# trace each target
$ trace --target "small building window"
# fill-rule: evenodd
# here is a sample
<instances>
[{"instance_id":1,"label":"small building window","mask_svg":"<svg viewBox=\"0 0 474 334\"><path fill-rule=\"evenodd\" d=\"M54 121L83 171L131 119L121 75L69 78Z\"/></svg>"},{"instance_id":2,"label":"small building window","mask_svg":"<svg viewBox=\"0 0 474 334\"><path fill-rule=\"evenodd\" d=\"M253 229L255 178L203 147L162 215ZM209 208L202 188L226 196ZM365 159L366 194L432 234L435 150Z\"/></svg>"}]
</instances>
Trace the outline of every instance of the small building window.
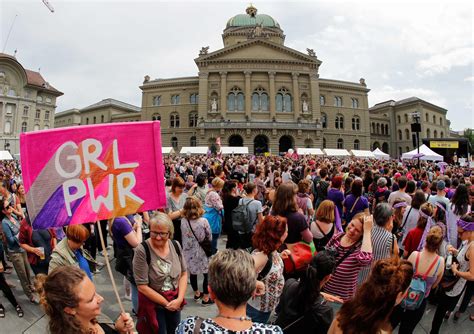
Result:
<instances>
[{"instance_id":1,"label":"small building window","mask_svg":"<svg viewBox=\"0 0 474 334\"><path fill-rule=\"evenodd\" d=\"M171 104L174 105L180 104L180 95L172 95L171 98Z\"/></svg>"},{"instance_id":2,"label":"small building window","mask_svg":"<svg viewBox=\"0 0 474 334\"><path fill-rule=\"evenodd\" d=\"M96 116L93 116L93 124L96 124Z\"/></svg>"},{"instance_id":3,"label":"small building window","mask_svg":"<svg viewBox=\"0 0 474 334\"><path fill-rule=\"evenodd\" d=\"M406 114L404 114L405 123L408 123L409 122L408 117L408 115Z\"/></svg>"},{"instance_id":4,"label":"small building window","mask_svg":"<svg viewBox=\"0 0 474 334\"><path fill-rule=\"evenodd\" d=\"M342 97L338 96L335 96L334 99L334 106L338 107L342 107L343 106L343 102Z\"/></svg>"},{"instance_id":5,"label":"small building window","mask_svg":"<svg viewBox=\"0 0 474 334\"><path fill-rule=\"evenodd\" d=\"M192 147L196 147L197 145L197 141L196 136L192 136L190 139L190 146Z\"/></svg>"},{"instance_id":6,"label":"small building window","mask_svg":"<svg viewBox=\"0 0 474 334\"><path fill-rule=\"evenodd\" d=\"M37 102L43 102L43 100L42 96L38 95L37 98Z\"/></svg>"},{"instance_id":7,"label":"small building window","mask_svg":"<svg viewBox=\"0 0 474 334\"><path fill-rule=\"evenodd\" d=\"M352 118L352 130L360 130L360 118L357 116L356 116Z\"/></svg>"},{"instance_id":8,"label":"small building window","mask_svg":"<svg viewBox=\"0 0 474 334\"><path fill-rule=\"evenodd\" d=\"M335 121L335 128L338 129L344 129L344 117L341 115L337 115Z\"/></svg>"},{"instance_id":9,"label":"small building window","mask_svg":"<svg viewBox=\"0 0 474 334\"><path fill-rule=\"evenodd\" d=\"M86 125L90 124L89 123L89 118L86 118Z\"/></svg>"},{"instance_id":10,"label":"small building window","mask_svg":"<svg viewBox=\"0 0 474 334\"><path fill-rule=\"evenodd\" d=\"M180 120L179 115L180 114L174 113L170 115L170 127L173 128L179 128L180 126Z\"/></svg>"},{"instance_id":11,"label":"small building window","mask_svg":"<svg viewBox=\"0 0 474 334\"><path fill-rule=\"evenodd\" d=\"M177 137L172 137L171 140L171 146L175 149L179 148L178 147L178 141Z\"/></svg>"},{"instance_id":12,"label":"small building window","mask_svg":"<svg viewBox=\"0 0 474 334\"><path fill-rule=\"evenodd\" d=\"M433 134L434 138L438 138L438 134L437 130L434 130Z\"/></svg>"},{"instance_id":13,"label":"small building window","mask_svg":"<svg viewBox=\"0 0 474 334\"><path fill-rule=\"evenodd\" d=\"M428 122L429 122L429 117L428 113L425 113L425 121Z\"/></svg>"},{"instance_id":14,"label":"small building window","mask_svg":"<svg viewBox=\"0 0 474 334\"><path fill-rule=\"evenodd\" d=\"M49 120L50 116L50 111L48 110L46 110L44 116L44 120Z\"/></svg>"},{"instance_id":15,"label":"small building window","mask_svg":"<svg viewBox=\"0 0 474 334\"><path fill-rule=\"evenodd\" d=\"M440 133L440 138L444 138L444 133L442 130Z\"/></svg>"},{"instance_id":16,"label":"small building window","mask_svg":"<svg viewBox=\"0 0 474 334\"><path fill-rule=\"evenodd\" d=\"M105 116L104 118L104 115L101 115L101 123L105 123L104 120Z\"/></svg>"},{"instance_id":17,"label":"small building window","mask_svg":"<svg viewBox=\"0 0 474 334\"><path fill-rule=\"evenodd\" d=\"M401 122L401 116L399 115L397 115L397 120L400 125Z\"/></svg>"},{"instance_id":18,"label":"small building window","mask_svg":"<svg viewBox=\"0 0 474 334\"><path fill-rule=\"evenodd\" d=\"M41 115L41 111L38 109L37 108L35 115L35 119L40 119Z\"/></svg>"},{"instance_id":19,"label":"small building window","mask_svg":"<svg viewBox=\"0 0 474 334\"><path fill-rule=\"evenodd\" d=\"M355 150L359 150L360 148L360 142L357 138L355 141L354 139L354 148Z\"/></svg>"},{"instance_id":20,"label":"small building window","mask_svg":"<svg viewBox=\"0 0 474 334\"><path fill-rule=\"evenodd\" d=\"M14 89L10 88L7 93L8 96L14 96L12 97L16 96L16 93Z\"/></svg>"},{"instance_id":21,"label":"small building window","mask_svg":"<svg viewBox=\"0 0 474 334\"><path fill-rule=\"evenodd\" d=\"M161 121L161 117L160 114L156 113L152 115L152 120L155 121Z\"/></svg>"},{"instance_id":22,"label":"small building window","mask_svg":"<svg viewBox=\"0 0 474 334\"><path fill-rule=\"evenodd\" d=\"M428 138L430 138L431 134L429 127L426 131L427 137Z\"/></svg>"},{"instance_id":23,"label":"small building window","mask_svg":"<svg viewBox=\"0 0 474 334\"><path fill-rule=\"evenodd\" d=\"M344 149L344 142L342 138L339 138L337 141L337 149Z\"/></svg>"},{"instance_id":24,"label":"small building window","mask_svg":"<svg viewBox=\"0 0 474 334\"><path fill-rule=\"evenodd\" d=\"M194 93L195 94L191 94L190 97L190 103L193 104L198 104L198 94Z\"/></svg>"},{"instance_id":25,"label":"small building window","mask_svg":"<svg viewBox=\"0 0 474 334\"><path fill-rule=\"evenodd\" d=\"M443 119L441 116L439 119L439 123L442 127L443 123Z\"/></svg>"},{"instance_id":26,"label":"small building window","mask_svg":"<svg viewBox=\"0 0 474 334\"><path fill-rule=\"evenodd\" d=\"M326 138L323 137L323 149L327 148L326 145Z\"/></svg>"},{"instance_id":27,"label":"small building window","mask_svg":"<svg viewBox=\"0 0 474 334\"><path fill-rule=\"evenodd\" d=\"M234 87L228 95L227 100L227 110L230 111L244 111L245 106L244 95L238 87Z\"/></svg>"},{"instance_id":28,"label":"small building window","mask_svg":"<svg viewBox=\"0 0 474 334\"><path fill-rule=\"evenodd\" d=\"M50 104L52 102L51 98L47 97L46 99L46 103Z\"/></svg>"},{"instance_id":29,"label":"small building window","mask_svg":"<svg viewBox=\"0 0 474 334\"><path fill-rule=\"evenodd\" d=\"M402 130L398 130L398 137L400 141L403 140L402 135Z\"/></svg>"},{"instance_id":30,"label":"small building window","mask_svg":"<svg viewBox=\"0 0 474 334\"><path fill-rule=\"evenodd\" d=\"M322 128L327 128L327 115L325 113L321 113L321 120Z\"/></svg>"},{"instance_id":31,"label":"small building window","mask_svg":"<svg viewBox=\"0 0 474 334\"><path fill-rule=\"evenodd\" d=\"M325 96L324 95L320 95L320 105L323 106L325 105Z\"/></svg>"},{"instance_id":32,"label":"small building window","mask_svg":"<svg viewBox=\"0 0 474 334\"><path fill-rule=\"evenodd\" d=\"M29 113L29 108L28 106L24 106L23 111L23 116L27 117Z\"/></svg>"},{"instance_id":33,"label":"small building window","mask_svg":"<svg viewBox=\"0 0 474 334\"><path fill-rule=\"evenodd\" d=\"M27 130L27 122L22 122L21 128L21 132L26 132Z\"/></svg>"},{"instance_id":34,"label":"small building window","mask_svg":"<svg viewBox=\"0 0 474 334\"><path fill-rule=\"evenodd\" d=\"M10 121L6 121L4 127L4 133L6 134L10 134L11 132L11 123Z\"/></svg>"},{"instance_id":35,"label":"small building window","mask_svg":"<svg viewBox=\"0 0 474 334\"><path fill-rule=\"evenodd\" d=\"M195 112L191 112L189 115L189 127L197 127L198 119L198 114Z\"/></svg>"},{"instance_id":36,"label":"small building window","mask_svg":"<svg viewBox=\"0 0 474 334\"><path fill-rule=\"evenodd\" d=\"M351 99L352 103L352 108L357 108L355 109L359 108L359 102L357 98L353 98Z\"/></svg>"},{"instance_id":37,"label":"small building window","mask_svg":"<svg viewBox=\"0 0 474 334\"><path fill-rule=\"evenodd\" d=\"M436 124L436 117L437 116L433 115L433 124Z\"/></svg>"},{"instance_id":38,"label":"small building window","mask_svg":"<svg viewBox=\"0 0 474 334\"><path fill-rule=\"evenodd\" d=\"M160 106L161 104L161 96L153 96L153 106Z\"/></svg>"},{"instance_id":39,"label":"small building window","mask_svg":"<svg viewBox=\"0 0 474 334\"><path fill-rule=\"evenodd\" d=\"M410 133L409 129L405 129L405 138L406 140L410 140Z\"/></svg>"},{"instance_id":40,"label":"small building window","mask_svg":"<svg viewBox=\"0 0 474 334\"><path fill-rule=\"evenodd\" d=\"M291 112L292 110L292 97L288 90L285 88L281 88L278 92L275 99L276 99L276 111L279 112Z\"/></svg>"}]
</instances>

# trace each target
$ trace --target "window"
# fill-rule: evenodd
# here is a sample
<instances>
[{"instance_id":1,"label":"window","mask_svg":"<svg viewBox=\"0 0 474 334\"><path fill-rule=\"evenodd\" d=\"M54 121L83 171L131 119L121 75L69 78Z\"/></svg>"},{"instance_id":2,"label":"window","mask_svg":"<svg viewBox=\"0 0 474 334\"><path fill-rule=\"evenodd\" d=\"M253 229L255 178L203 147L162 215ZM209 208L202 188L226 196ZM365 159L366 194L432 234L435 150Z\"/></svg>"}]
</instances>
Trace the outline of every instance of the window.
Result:
<instances>
[{"instance_id":1,"label":"window","mask_svg":"<svg viewBox=\"0 0 474 334\"><path fill-rule=\"evenodd\" d=\"M410 140L410 131L407 129L405 129L405 138L406 140Z\"/></svg>"},{"instance_id":2,"label":"window","mask_svg":"<svg viewBox=\"0 0 474 334\"><path fill-rule=\"evenodd\" d=\"M279 112L291 112L292 110L292 97L287 89L283 87L278 92L276 96L276 111Z\"/></svg>"},{"instance_id":3,"label":"window","mask_svg":"<svg viewBox=\"0 0 474 334\"><path fill-rule=\"evenodd\" d=\"M101 123L104 123L104 115L101 115Z\"/></svg>"},{"instance_id":4,"label":"window","mask_svg":"<svg viewBox=\"0 0 474 334\"><path fill-rule=\"evenodd\" d=\"M27 117L29 112L29 108L28 106L24 106L23 111L23 116L26 116Z\"/></svg>"},{"instance_id":5,"label":"window","mask_svg":"<svg viewBox=\"0 0 474 334\"><path fill-rule=\"evenodd\" d=\"M51 98L47 97L46 99L46 103L50 104L52 102Z\"/></svg>"},{"instance_id":6,"label":"window","mask_svg":"<svg viewBox=\"0 0 474 334\"><path fill-rule=\"evenodd\" d=\"M171 98L171 104L174 105L180 104L180 95L172 95Z\"/></svg>"},{"instance_id":7,"label":"window","mask_svg":"<svg viewBox=\"0 0 474 334\"><path fill-rule=\"evenodd\" d=\"M34 131L38 131L40 128L39 124L35 124L33 129Z\"/></svg>"},{"instance_id":8,"label":"window","mask_svg":"<svg viewBox=\"0 0 474 334\"><path fill-rule=\"evenodd\" d=\"M371 126L372 124L372 133L375 133L376 130L375 129L376 126L375 123L372 122Z\"/></svg>"},{"instance_id":9,"label":"window","mask_svg":"<svg viewBox=\"0 0 474 334\"><path fill-rule=\"evenodd\" d=\"M434 130L433 136L435 137L433 138L438 138L438 135L437 130Z\"/></svg>"},{"instance_id":10,"label":"window","mask_svg":"<svg viewBox=\"0 0 474 334\"><path fill-rule=\"evenodd\" d=\"M397 115L397 120L400 125L401 122L401 116L399 115Z\"/></svg>"},{"instance_id":11,"label":"window","mask_svg":"<svg viewBox=\"0 0 474 334\"><path fill-rule=\"evenodd\" d=\"M409 152L410 150L409 146L406 146L406 152Z\"/></svg>"},{"instance_id":12,"label":"window","mask_svg":"<svg viewBox=\"0 0 474 334\"><path fill-rule=\"evenodd\" d=\"M352 108L359 108L359 104L358 99L354 98L351 99L352 103Z\"/></svg>"},{"instance_id":13,"label":"window","mask_svg":"<svg viewBox=\"0 0 474 334\"><path fill-rule=\"evenodd\" d=\"M442 117L440 117L439 122L439 123L442 127L443 124L443 120Z\"/></svg>"},{"instance_id":14,"label":"window","mask_svg":"<svg viewBox=\"0 0 474 334\"><path fill-rule=\"evenodd\" d=\"M385 127L385 134L388 135L389 133L388 128L388 124L386 124Z\"/></svg>"},{"instance_id":15,"label":"window","mask_svg":"<svg viewBox=\"0 0 474 334\"><path fill-rule=\"evenodd\" d=\"M323 106L325 105L325 96L321 95L320 96L320 105Z\"/></svg>"},{"instance_id":16,"label":"window","mask_svg":"<svg viewBox=\"0 0 474 334\"><path fill-rule=\"evenodd\" d=\"M431 134L430 129L428 129L426 130L427 136L426 134L427 138L430 138Z\"/></svg>"},{"instance_id":17,"label":"window","mask_svg":"<svg viewBox=\"0 0 474 334\"><path fill-rule=\"evenodd\" d=\"M178 141L177 137L172 137L171 140L171 146L175 149L179 148L178 147Z\"/></svg>"},{"instance_id":18,"label":"window","mask_svg":"<svg viewBox=\"0 0 474 334\"><path fill-rule=\"evenodd\" d=\"M195 112L191 112L189 115L189 127L197 127L198 119L198 114Z\"/></svg>"},{"instance_id":19,"label":"window","mask_svg":"<svg viewBox=\"0 0 474 334\"><path fill-rule=\"evenodd\" d=\"M252 95L252 111L268 111L268 96L264 89L262 88L257 88Z\"/></svg>"},{"instance_id":20,"label":"window","mask_svg":"<svg viewBox=\"0 0 474 334\"><path fill-rule=\"evenodd\" d=\"M433 115L433 124L436 124L436 117L437 116Z\"/></svg>"},{"instance_id":21,"label":"window","mask_svg":"<svg viewBox=\"0 0 474 334\"><path fill-rule=\"evenodd\" d=\"M326 138L323 137L323 147L325 150L326 146Z\"/></svg>"},{"instance_id":22,"label":"window","mask_svg":"<svg viewBox=\"0 0 474 334\"><path fill-rule=\"evenodd\" d=\"M244 101L244 95L238 87L234 87L228 95L227 102L227 107L228 111L244 111L245 104Z\"/></svg>"},{"instance_id":23,"label":"window","mask_svg":"<svg viewBox=\"0 0 474 334\"><path fill-rule=\"evenodd\" d=\"M35 119L40 119L41 113L42 112L38 109L37 108L35 115Z\"/></svg>"},{"instance_id":24,"label":"window","mask_svg":"<svg viewBox=\"0 0 474 334\"><path fill-rule=\"evenodd\" d=\"M322 128L327 128L327 117L325 113L321 113L321 120Z\"/></svg>"},{"instance_id":25,"label":"window","mask_svg":"<svg viewBox=\"0 0 474 334\"><path fill-rule=\"evenodd\" d=\"M341 115L337 115L335 121L335 128L338 129L343 129L344 127L344 117Z\"/></svg>"},{"instance_id":26,"label":"window","mask_svg":"<svg viewBox=\"0 0 474 334\"><path fill-rule=\"evenodd\" d=\"M409 122L408 117L408 115L406 114L404 114L405 123L408 123Z\"/></svg>"},{"instance_id":27,"label":"window","mask_svg":"<svg viewBox=\"0 0 474 334\"><path fill-rule=\"evenodd\" d=\"M39 96L38 94L37 98L37 102L43 102L43 100L42 96Z\"/></svg>"},{"instance_id":28,"label":"window","mask_svg":"<svg viewBox=\"0 0 474 334\"><path fill-rule=\"evenodd\" d=\"M170 127L173 128L179 128L180 124L180 122L179 115L176 113L174 113L170 115Z\"/></svg>"},{"instance_id":29,"label":"window","mask_svg":"<svg viewBox=\"0 0 474 334\"><path fill-rule=\"evenodd\" d=\"M152 120L155 121L161 121L161 117L160 114L156 113L152 115Z\"/></svg>"},{"instance_id":30,"label":"window","mask_svg":"<svg viewBox=\"0 0 474 334\"><path fill-rule=\"evenodd\" d=\"M21 132L26 132L27 130L27 122L23 122L21 125Z\"/></svg>"},{"instance_id":31,"label":"window","mask_svg":"<svg viewBox=\"0 0 474 334\"><path fill-rule=\"evenodd\" d=\"M11 123L10 121L6 121L4 127L4 133L6 134L10 134L11 132Z\"/></svg>"},{"instance_id":32,"label":"window","mask_svg":"<svg viewBox=\"0 0 474 334\"><path fill-rule=\"evenodd\" d=\"M93 124L96 124L96 116L93 116Z\"/></svg>"},{"instance_id":33,"label":"window","mask_svg":"<svg viewBox=\"0 0 474 334\"><path fill-rule=\"evenodd\" d=\"M376 126L376 133L379 134L380 134L380 123L377 123Z\"/></svg>"},{"instance_id":34,"label":"window","mask_svg":"<svg viewBox=\"0 0 474 334\"><path fill-rule=\"evenodd\" d=\"M354 148L355 150L359 150L360 148L360 142L357 138L355 141L354 139Z\"/></svg>"},{"instance_id":35,"label":"window","mask_svg":"<svg viewBox=\"0 0 474 334\"><path fill-rule=\"evenodd\" d=\"M356 116L352 118L352 130L360 130L360 118L357 116Z\"/></svg>"},{"instance_id":36,"label":"window","mask_svg":"<svg viewBox=\"0 0 474 334\"><path fill-rule=\"evenodd\" d=\"M339 138L337 141L337 149L343 149L344 147L344 142L342 138Z\"/></svg>"},{"instance_id":37,"label":"window","mask_svg":"<svg viewBox=\"0 0 474 334\"><path fill-rule=\"evenodd\" d=\"M400 130L398 130L398 137L401 142L402 139L402 131Z\"/></svg>"},{"instance_id":38,"label":"window","mask_svg":"<svg viewBox=\"0 0 474 334\"><path fill-rule=\"evenodd\" d=\"M444 133L442 130L440 133L440 138L444 138Z\"/></svg>"},{"instance_id":39,"label":"window","mask_svg":"<svg viewBox=\"0 0 474 334\"><path fill-rule=\"evenodd\" d=\"M161 96L153 96L153 106L160 106L161 104Z\"/></svg>"},{"instance_id":40,"label":"window","mask_svg":"<svg viewBox=\"0 0 474 334\"><path fill-rule=\"evenodd\" d=\"M50 116L50 111L48 110L46 110L44 116L44 120L49 120Z\"/></svg>"},{"instance_id":41,"label":"window","mask_svg":"<svg viewBox=\"0 0 474 334\"><path fill-rule=\"evenodd\" d=\"M428 122L429 121L429 117L427 112L425 115L425 121Z\"/></svg>"},{"instance_id":42,"label":"window","mask_svg":"<svg viewBox=\"0 0 474 334\"><path fill-rule=\"evenodd\" d=\"M89 124L89 118L86 118L86 125Z\"/></svg>"},{"instance_id":43,"label":"window","mask_svg":"<svg viewBox=\"0 0 474 334\"><path fill-rule=\"evenodd\" d=\"M9 115L13 114L14 108L15 110L15 105L13 104L7 104L6 107L6 114Z\"/></svg>"},{"instance_id":44,"label":"window","mask_svg":"<svg viewBox=\"0 0 474 334\"><path fill-rule=\"evenodd\" d=\"M338 107L342 107L343 102L342 101L342 97L338 96L335 96L334 99L334 106Z\"/></svg>"},{"instance_id":45,"label":"window","mask_svg":"<svg viewBox=\"0 0 474 334\"><path fill-rule=\"evenodd\" d=\"M398 149L399 153L399 157L401 157L402 153L402 147L399 147Z\"/></svg>"},{"instance_id":46,"label":"window","mask_svg":"<svg viewBox=\"0 0 474 334\"><path fill-rule=\"evenodd\" d=\"M192 136L190 139L190 146L192 147L196 147L197 145L197 141L196 136Z\"/></svg>"},{"instance_id":47,"label":"window","mask_svg":"<svg viewBox=\"0 0 474 334\"><path fill-rule=\"evenodd\" d=\"M198 104L198 94L194 93L196 94L191 94L190 97L190 103L193 104Z\"/></svg>"},{"instance_id":48,"label":"window","mask_svg":"<svg viewBox=\"0 0 474 334\"><path fill-rule=\"evenodd\" d=\"M16 93L14 89L10 88L7 93L8 96L16 96Z\"/></svg>"}]
</instances>

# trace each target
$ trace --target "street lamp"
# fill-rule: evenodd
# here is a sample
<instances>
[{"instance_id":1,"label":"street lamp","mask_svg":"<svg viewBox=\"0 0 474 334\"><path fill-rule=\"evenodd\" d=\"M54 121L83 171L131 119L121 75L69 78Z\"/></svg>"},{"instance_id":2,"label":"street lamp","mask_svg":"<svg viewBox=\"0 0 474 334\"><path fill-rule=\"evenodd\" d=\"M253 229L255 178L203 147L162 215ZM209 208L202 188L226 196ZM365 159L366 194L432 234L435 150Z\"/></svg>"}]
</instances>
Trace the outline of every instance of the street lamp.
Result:
<instances>
[{"instance_id":1,"label":"street lamp","mask_svg":"<svg viewBox=\"0 0 474 334\"><path fill-rule=\"evenodd\" d=\"M419 134L421 131L421 124L419 123L420 119L420 114L419 112L415 112L411 114L413 118L414 123L411 124L411 130L413 134L414 132L413 139L413 143L417 148L418 169L420 170L420 157L419 146L420 148Z\"/></svg>"}]
</instances>

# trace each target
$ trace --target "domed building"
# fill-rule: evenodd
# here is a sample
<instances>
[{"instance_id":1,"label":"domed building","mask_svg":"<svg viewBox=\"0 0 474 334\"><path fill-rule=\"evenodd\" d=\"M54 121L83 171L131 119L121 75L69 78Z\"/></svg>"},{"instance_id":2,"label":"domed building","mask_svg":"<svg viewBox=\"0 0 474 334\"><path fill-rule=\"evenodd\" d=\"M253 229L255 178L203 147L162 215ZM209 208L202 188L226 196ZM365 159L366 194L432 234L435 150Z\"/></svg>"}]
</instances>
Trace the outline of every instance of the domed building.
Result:
<instances>
[{"instance_id":1,"label":"domed building","mask_svg":"<svg viewBox=\"0 0 474 334\"><path fill-rule=\"evenodd\" d=\"M285 35L278 22L271 16L258 13L257 8L249 6L244 13L235 15L228 20L222 35L224 47L213 52L204 46L195 60L198 70L198 76L151 80L147 75L142 85L142 120L161 120L163 146L172 146L178 151L184 146L209 146L219 137L223 146L247 146L251 153L260 154L267 152L274 154L285 152L290 148L314 147L323 148L370 149L370 127L367 95L369 91L363 78L358 82L350 82L320 78L319 71L322 62L310 47L304 53L285 46Z\"/></svg>"}]
</instances>

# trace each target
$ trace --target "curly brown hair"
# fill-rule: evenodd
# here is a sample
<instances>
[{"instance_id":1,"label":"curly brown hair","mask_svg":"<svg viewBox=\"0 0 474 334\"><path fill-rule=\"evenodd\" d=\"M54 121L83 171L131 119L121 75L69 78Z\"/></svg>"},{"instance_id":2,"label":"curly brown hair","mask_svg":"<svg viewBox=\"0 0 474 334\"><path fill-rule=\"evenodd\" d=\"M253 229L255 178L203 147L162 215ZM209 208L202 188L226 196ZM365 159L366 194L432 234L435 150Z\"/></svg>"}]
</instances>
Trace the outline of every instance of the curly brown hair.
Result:
<instances>
[{"instance_id":1,"label":"curly brown hair","mask_svg":"<svg viewBox=\"0 0 474 334\"><path fill-rule=\"evenodd\" d=\"M268 255L279 248L282 243L281 239L287 228L287 219L280 216L276 216L268 215L262 222L256 225L256 229L254 234L252 237L252 243L254 248L259 250Z\"/></svg>"},{"instance_id":2,"label":"curly brown hair","mask_svg":"<svg viewBox=\"0 0 474 334\"><path fill-rule=\"evenodd\" d=\"M365 333L378 333L381 328L386 324L393 310L397 298L400 292L405 292L409 287L413 274L413 265L409 262L405 260L401 260L396 257L379 260L374 265L367 281L361 285L353 298L342 306L337 317L342 332L346 334Z\"/></svg>"},{"instance_id":3,"label":"curly brown hair","mask_svg":"<svg viewBox=\"0 0 474 334\"><path fill-rule=\"evenodd\" d=\"M183 207L183 216L188 220L194 220L200 218L204 214L204 210L203 208L200 200L193 196L191 196L187 198Z\"/></svg>"}]
</instances>

